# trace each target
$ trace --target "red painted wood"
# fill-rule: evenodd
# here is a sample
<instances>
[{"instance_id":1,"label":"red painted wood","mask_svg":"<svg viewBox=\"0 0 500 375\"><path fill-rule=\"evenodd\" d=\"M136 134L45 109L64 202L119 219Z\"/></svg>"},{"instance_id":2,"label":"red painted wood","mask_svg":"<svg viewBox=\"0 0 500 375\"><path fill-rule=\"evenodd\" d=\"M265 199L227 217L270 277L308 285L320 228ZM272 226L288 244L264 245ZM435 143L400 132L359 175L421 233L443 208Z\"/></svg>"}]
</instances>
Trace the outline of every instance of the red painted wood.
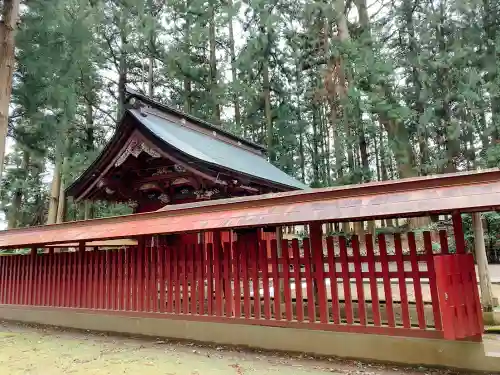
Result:
<instances>
[{"instance_id":1,"label":"red painted wood","mask_svg":"<svg viewBox=\"0 0 500 375\"><path fill-rule=\"evenodd\" d=\"M462 218L460 212L454 212L452 215L453 229L456 249L456 253L459 254L465 254L466 252L466 247L464 235Z\"/></svg>"},{"instance_id":2,"label":"red painted wood","mask_svg":"<svg viewBox=\"0 0 500 375\"><path fill-rule=\"evenodd\" d=\"M151 311L151 300L150 279L151 253L151 249L145 243L143 253L143 269L142 267L143 274L143 283L144 281L143 290L144 295L143 302L143 307L144 311Z\"/></svg>"},{"instance_id":3,"label":"red painted wood","mask_svg":"<svg viewBox=\"0 0 500 375\"><path fill-rule=\"evenodd\" d=\"M123 310L127 311L132 310L131 291L130 285L131 269L130 265L131 261L131 254L132 248L126 248L124 254L124 270L123 281L124 285L123 290Z\"/></svg>"},{"instance_id":4,"label":"red painted wood","mask_svg":"<svg viewBox=\"0 0 500 375\"><path fill-rule=\"evenodd\" d=\"M404 328L411 328L409 310L408 296L406 282L404 272L404 262L402 246L401 236L398 232L394 236L395 252L397 259L396 263L397 267L399 286L400 295L401 301L402 319Z\"/></svg>"},{"instance_id":5,"label":"red painted wood","mask_svg":"<svg viewBox=\"0 0 500 375\"><path fill-rule=\"evenodd\" d=\"M112 301L112 310L119 310L120 306L119 292L121 284L121 280L119 274L120 270L121 272L122 265L121 261L119 264L119 256L122 250L118 249L111 252L111 257L112 283L113 294Z\"/></svg>"},{"instance_id":6,"label":"red painted wood","mask_svg":"<svg viewBox=\"0 0 500 375\"><path fill-rule=\"evenodd\" d=\"M167 302L166 311L171 314L174 310L174 288L175 284L174 282L175 278L174 267L174 250L170 247L166 247L166 272L168 281L167 292Z\"/></svg>"},{"instance_id":7,"label":"red painted wood","mask_svg":"<svg viewBox=\"0 0 500 375\"><path fill-rule=\"evenodd\" d=\"M192 314L196 314L197 308L197 290L196 286L195 253L195 245L191 245L188 247L189 253L189 272L190 294L190 299L191 303L190 312Z\"/></svg>"},{"instance_id":8,"label":"red painted wood","mask_svg":"<svg viewBox=\"0 0 500 375\"><path fill-rule=\"evenodd\" d=\"M448 293L454 288L451 288L451 282L452 280L450 276L451 273L450 264L447 260L451 258L448 256L436 256L434 260L436 275L436 279L438 287L440 304L442 307L442 316L441 314L444 336L444 338L450 340L455 340L457 337L457 328L455 312L454 296Z\"/></svg>"},{"instance_id":9,"label":"red painted wood","mask_svg":"<svg viewBox=\"0 0 500 375\"><path fill-rule=\"evenodd\" d=\"M250 261L252 283L253 291L254 315L254 319L261 319L261 307L260 284L259 272L258 249L258 242L252 241L249 244L249 251L251 262Z\"/></svg>"},{"instance_id":10,"label":"red painted wood","mask_svg":"<svg viewBox=\"0 0 500 375\"><path fill-rule=\"evenodd\" d=\"M175 313L180 315L181 309L181 274L180 263L181 259L180 256L180 252L181 248L179 246L175 246L171 248L173 255L173 274L174 278L173 278L175 286Z\"/></svg>"},{"instance_id":11,"label":"red painted wood","mask_svg":"<svg viewBox=\"0 0 500 375\"><path fill-rule=\"evenodd\" d=\"M373 241L373 237L371 233L365 234L365 242L367 251L368 267L371 297L372 303L372 307L373 321L375 326L380 326L381 324L380 306L378 294L378 287L376 277L376 262L374 252Z\"/></svg>"},{"instance_id":12,"label":"red painted wood","mask_svg":"<svg viewBox=\"0 0 500 375\"><path fill-rule=\"evenodd\" d=\"M440 230L439 232L440 242L441 254L446 255L444 254L449 254L449 250L447 234L446 230Z\"/></svg>"},{"instance_id":13,"label":"red painted wood","mask_svg":"<svg viewBox=\"0 0 500 375\"><path fill-rule=\"evenodd\" d=\"M263 296L263 308L264 318L268 320L271 319L271 299L270 292L269 273L268 250L267 245L268 241L262 239L259 243L259 259L260 267L262 274ZM277 288L274 287L274 294L275 296L278 292Z\"/></svg>"},{"instance_id":14,"label":"red painted wood","mask_svg":"<svg viewBox=\"0 0 500 375\"><path fill-rule=\"evenodd\" d=\"M67 307L67 303L68 285L69 287L68 280L68 260L67 253L59 253L60 258L61 262L61 281L60 285L62 285L62 289L60 299L60 306ZM38 264L39 268L38 277L38 282L41 287L40 266L41 258L44 256L39 254L38 259ZM39 295L39 299L38 304L41 305L41 298L42 294L40 289Z\"/></svg>"},{"instance_id":15,"label":"red painted wood","mask_svg":"<svg viewBox=\"0 0 500 375\"><path fill-rule=\"evenodd\" d=\"M309 223L310 233L310 241L312 256L312 263L314 266L313 279L316 287L317 293L315 297L317 298L316 304L319 310L320 323L327 323L329 319L328 316L328 305L326 295L325 277L324 272L325 267L324 263L323 244L323 236L321 223Z\"/></svg>"},{"instance_id":16,"label":"red painted wood","mask_svg":"<svg viewBox=\"0 0 500 375\"><path fill-rule=\"evenodd\" d=\"M334 247L334 238L330 236L326 238L327 250L328 273L328 277L330 281L330 285L332 304L332 319L335 324L340 324L340 313L339 306L338 287L337 278L336 261Z\"/></svg>"},{"instance_id":17,"label":"red painted wood","mask_svg":"<svg viewBox=\"0 0 500 375\"><path fill-rule=\"evenodd\" d=\"M19 268L18 275L19 279L18 296L18 304L22 305L23 304L23 300L24 280L24 272L23 261L24 255L20 255L19 257L18 264L18 270Z\"/></svg>"},{"instance_id":18,"label":"red painted wood","mask_svg":"<svg viewBox=\"0 0 500 375\"><path fill-rule=\"evenodd\" d=\"M163 245L158 249L159 277L159 312L164 313L166 309L166 273L169 273L164 271L166 271L167 256L166 249ZM170 294L170 289L169 292Z\"/></svg>"},{"instance_id":19,"label":"red painted wood","mask_svg":"<svg viewBox=\"0 0 500 375\"><path fill-rule=\"evenodd\" d=\"M314 282L312 276L311 258L310 241L308 238L304 238L303 242L304 252L304 257L305 279L306 284L307 300L308 320L314 323L316 320L315 304L314 291Z\"/></svg>"},{"instance_id":20,"label":"red painted wood","mask_svg":"<svg viewBox=\"0 0 500 375\"><path fill-rule=\"evenodd\" d=\"M426 325L423 300L421 283L419 265L417 257L417 251L416 246L415 235L412 231L407 234L409 248L410 252L410 260L412 269L413 277L413 282L415 301L417 313L417 317L418 323L420 329L426 329Z\"/></svg>"},{"instance_id":21,"label":"red painted wood","mask_svg":"<svg viewBox=\"0 0 500 375\"><path fill-rule=\"evenodd\" d=\"M160 250L159 246L151 247L151 264L150 268L151 274L150 281L151 285L150 289L152 293L151 297L151 311L158 312L159 308L159 302L160 298L159 287L158 254Z\"/></svg>"},{"instance_id":22,"label":"red painted wood","mask_svg":"<svg viewBox=\"0 0 500 375\"><path fill-rule=\"evenodd\" d=\"M129 284L131 296L131 311L139 311L138 304L138 289L139 285L138 278L139 280L138 270L140 269L139 262L139 256L140 252L139 247L134 247L130 254L130 273Z\"/></svg>"},{"instance_id":23,"label":"red painted wood","mask_svg":"<svg viewBox=\"0 0 500 375\"><path fill-rule=\"evenodd\" d=\"M99 251L100 261L100 276L99 280L100 296L100 309L106 309L106 257L107 251Z\"/></svg>"},{"instance_id":24,"label":"red painted wood","mask_svg":"<svg viewBox=\"0 0 500 375\"><path fill-rule=\"evenodd\" d=\"M2 257L2 258L4 262L4 278L5 282L4 291L4 301L5 305L10 303L10 298L11 284L10 280L11 274L9 266L10 264L10 256L6 256Z\"/></svg>"},{"instance_id":25,"label":"red painted wood","mask_svg":"<svg viewBox=\"0 0 500 375\"><path fill-rule=\"evenodd\" d=\"M117 256L117 265L118 269L117 274L117 303L116 310L124 310L124 301L125 295L124 288L125 278L124 280L125 268L125 249L118 249Z\"/></svg>"},{"instance_id":26,"label":"red painted wood","mask_svg":"<svg viewBox=\"0 0 500 375\"><path fill-rule=\"evenodd\" d=\"M1 304L5 304L5 288L6 284L5 277L5 271L4 267L5 263L5 257L0 257L0 302Z\"/></svg>"},{"instance_id":27,"label":"red painted wood","mask_svg":"<svg viewBox=\"0 0 500 375\"><path fill-rule=\"evenodd\" d=\"M273 279L274 299L274 314L276 320L281 320L282 316L281 311L281 296L279 292L280 279L279 276L279 266L277 248L277 243L274 239L270 241L271 249L271 262Z\"/></svg>"},{"instance_id":28,"label":"red painted wood","mask_svg":"<svg viewBox=\"0 0 500 375\"><path fill-rule=\"evenodd\" d=\"M456 319L454 323L457 336L457 338L462 338L466 337L466 332L467 320L465 315L463 298L463 284L461 278L461 271L457 262L459 258L458 256L447 256L448 271L448 275L445 275L448 279L449 288L448 293L450 300L455 312Z\"/></svg>"},{"instance_id":29,"label":"red painted wood","mask_svg":"<svg viewBox=\"0 0 500 375\"><path fill-rule=\"evenodd\" d=\"M359 239L357 235L353 235L351 241L352 241L352 245L354 261L354 275L356 284L358 300L358 309L360 324L365 326L367 323L366 310L364 288L362 274L362 268L360 257L360 250Z\"/></svg>"},{"instance_id":30,"label":"red painted wood","mask_svg":"<svg viewBox=\"0 0 500 375\"><path fill-rule=\"evenodd\" d=\"M106 250L105 252L104 250L105 256L105 286L104 284L106 298L105 309L110 310L114 309L113 308L113 302L112 277L111 273L112 267L112 262L111 258L112 258L111 250Z\"/></svg>"},{"instance_id":31,"label":"red painted wood","mask_svg":"<svg viewBox=\"0 0 500 375\"><path fill-rule=\"evenodd\" d=\"M204 248L203 244L199 244L196 248L196 258L197 272L198 294L199 299L197 304L199 304L198 309L200 315L205 315L205 274L204 265L205 267L204 260Z\"/></svg>"},{"instance_id":32,"label":"red painted wood","mask_svg":"<svg viewBox=\"0 0 500 375\"><path fill-rule=\"evenodd\" d=\"M243 245L241 255L242 280L243 286L244 308L244 315L247 320L251 317L250 300L249 278L248 271L248 247L246 242L243 242Z\"/></svg>"},{"instance_id":33,"label":"red painted wood","mask_svg":"<svg viewBox=\"0 0 500 375\"><path fill-rule=\"evenodd\" d=\"M289 240L282 240L281 246L283 257L283 294L285 305L285 312L286 320L290 321L293 320L293 308L290 281L290 270L291 262L289 248ZM274 292L276 294L279 292L275 289Z\"/></svg>"},{"instance_id":34,"label":"red painted wood","mask_svg":"<svg viewBox=\"0 0 500 375\"><path fill-rule=\"evenodd\" d=\"M46 254L44 254L44 263L43 274L44 280L43 280L45 292L44 290L44 301L43 305L46 306L50 306L51 282L50 273L50 260L51 256L50 252Z\"/></svg>"},{"instance_id":35,"label":"red painted wood","mask_svg":"<svg viewBox=\"0 0 500 375\"><path fill-rule=\"evenodd\" d=\"M352 301L350 281L349 268L349 264L347 258L347 245L345 236L339 236L339 245L340 257L342 280L344 291L345 308L347 324L353 324L353 316Z\"/></svg>"},{"instance_id":36,"label":"red painted wood","mask_svg":"<svg viewBox=\"0 0 500 375\"><path fill-rule=\"evenodd\" d=\"M427 231L423 232L424 244L426 255L426 261L428 273L429 284L433 314L435 329L441 332L442 328L442 324L440 308L440 304L438 296L436 273L434 263L434 257L432 245L431 233Z\"/></svg>"},{"instance_id":37,"label":"red painted wood","mask_svg":"<svg viewBox=\"0 0 500 375\"><path fill-rule=\"evenodd\" d=\"M14 255L13 258L13 267L12 271L14 275L13 296L13 304L19 304L19 300L20 278L20 274L19 276L20 270L20 259L19 255Z\"/></svg>"},{"instance_id":38,"label":"red painted wood","mask_svg":"<svg viewBox=\"0 0 500 375\"><path fill-rule=\"evenodd\" d=\"M234 283L234 314L236 318L241 318L241 263L240 261L243 248L242 245L242 240L238 241L235 241L233 247L234 251L233 256L233 261Z\"/></svg>"},{"instance_id":39,"label":"red painted wood","mask_svg":"<svg viewBox=\"0 0 500 375\"><path fill-rule=\"evenodd\" d=\"M189 296L188 273L188 260L189 254L188 250L189 246L184 244L181 248L181 252L182 274L182 310L183 314L189 314Z\"/></svg>"},{"instance_id":40,"label":"red painted wood","mask_svg":"<svg viewBox=\"0 0 500 375\"><path fill-rule=\"evenodd\" d=\"M232 279L232 272L231 267L232 263L231 259L232 247L231 249L232 242L224 242L224 276L225 292L224 290L225 298L225 314L228 318L233 316L233 304L232 285L231 287Z\"/></svg>"},{"instance_id":41,"label":"red painted wood","mask_svg":"<svg viewBox=\"0 0 500 375\"><path fill-rule=\"evenodd\" d=\"M214 267L215 289L215 316L223 316L223 297L222 274L222 245L219 241L214 244Z\"/></svg>"},{"instance_id":42,"label":"red painted wood","mask_svg":"<svg viewBox=\"0 0 500 375\"><path fill-rule=\"evenodd\" d=\"M9 255L8 257L7 255L8 263L9 280L8 293L9 293L8 302L10 304L14 304L14 293L15 275L13 271L14 269L14 257L13 255ZM38 270L39 268L37 263L37 265L37 276L38 274Z\"/></svg>"},{"instance_id":43,"label":"red painted wood","mask_svg":"<svg viewBox=\"0 0 500 375\"><path fill-rule=\"evenodd\" d=\"M483 311L479 295L479 291L477 287L477 277L475 269L474 260L472 255L468 255L468 256L464 258L465 265L461 265L461 269L465 269L469 271L465 273L469 276L467 282L469 291L467 300L472 311L470 311L473 322L473 333L477 333L480 337L482 342L482 334L484 330Z\"/></svg>"},{"instance_id":44,"label":"red painted wood","mask_svg":"<svg viewBox=\"0 0 500 375\"><path fill-rule=\"evenodd\" d=\"M295 287L296 299L296 317L299 322L303 322L304 318L303 300L302 285L302 280L300 267L301 263L299 244L298 239L293 239L292 242L293 264L294 272Z\"/></svg>"},{"instance_id":45,"label":"red painted wood","mask_svg":"<svg viewBox=\"0 0 500 375\"><path fill-rule=\"evenodd\" d=\"M207 305L208 315L213 315L214 311L213 304L214 298L213 281L213 244L209 243L206 247L206 254L207 276Z\"/></svg>"},{"instance_id":46,"label":"red painted wood","mask_svg":"<svg viewBox=\"0 0 500 375\"><path fill-rule=\"evenodd\" d=\"M383 234L378 234L378 239L380 254L380 259L384 289L386 305L386 313L389 327L395 327L395 319L393 307L392 290L390 281L389 266L387 254L387 249L385 235Z\"/></svg>"}]
</instances>

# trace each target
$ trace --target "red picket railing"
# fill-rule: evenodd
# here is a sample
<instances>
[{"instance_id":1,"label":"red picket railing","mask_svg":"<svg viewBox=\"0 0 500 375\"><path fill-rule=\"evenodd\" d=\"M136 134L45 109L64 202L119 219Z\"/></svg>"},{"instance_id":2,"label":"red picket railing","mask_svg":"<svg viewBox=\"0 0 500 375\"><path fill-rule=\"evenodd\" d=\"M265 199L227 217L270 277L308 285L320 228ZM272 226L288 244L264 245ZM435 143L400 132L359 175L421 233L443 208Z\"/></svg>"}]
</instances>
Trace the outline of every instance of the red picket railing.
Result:
<instances>
[{"instance_id":1,"label":"red picket railing","mask_svg":"<svg viewBox=\"0 0 500 375\"><path fill-rule=\"evenodd\" d=\"M166 317L214 321L234 321L239 323L352 332L361 332L420 337L444 337L431 237L430 232L424 232L422 249L418 249L414 233L406 235L407 245L403 250L402 237L396 233L389 252L386 235L379 235L376 241L368 234L361 243L358 237L328 237L322 247L323 239L317 238L277 242L272 240L224 242L221 247L215 244L185 245L150 247L139 246L125 249L102 251L98 250L86 251L83 246L76 252L0 256L0 304L80 309L121 314L138 313ZM445 253L448 248L442 243Z\"/></svg>"}]
</instances>

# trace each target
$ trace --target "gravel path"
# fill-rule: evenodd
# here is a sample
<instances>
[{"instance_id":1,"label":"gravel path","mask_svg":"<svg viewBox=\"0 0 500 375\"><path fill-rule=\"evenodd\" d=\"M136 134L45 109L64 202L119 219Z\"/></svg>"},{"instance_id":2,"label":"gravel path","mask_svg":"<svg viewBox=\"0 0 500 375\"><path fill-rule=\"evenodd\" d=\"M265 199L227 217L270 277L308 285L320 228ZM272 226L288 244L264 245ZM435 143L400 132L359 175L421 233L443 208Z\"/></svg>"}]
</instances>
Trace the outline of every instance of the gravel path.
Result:
<instances>
[{"instance_id":1,"label":"gravel path","mask_svg":"<svg viewBox=\"0 0 500 375\"><path fill-rule=\"evenodd\" d=\"M142 374L147 375L268 375L276 374L285 375L322 375L326 374L341 375L395 375L399 374L418 375L450 375L456 373L446 370L432 370L424 368L410 369L372 365L351 361L313 359L306 356L265 353L257 351L246 351L233 348L209 347L191 343L182 343L160 339L131 338L86 332L79 332L40 327L27 326L2 322L0 326L0 375L57 375L61 374L94 375Z\"/></svg>"}]
</instances>

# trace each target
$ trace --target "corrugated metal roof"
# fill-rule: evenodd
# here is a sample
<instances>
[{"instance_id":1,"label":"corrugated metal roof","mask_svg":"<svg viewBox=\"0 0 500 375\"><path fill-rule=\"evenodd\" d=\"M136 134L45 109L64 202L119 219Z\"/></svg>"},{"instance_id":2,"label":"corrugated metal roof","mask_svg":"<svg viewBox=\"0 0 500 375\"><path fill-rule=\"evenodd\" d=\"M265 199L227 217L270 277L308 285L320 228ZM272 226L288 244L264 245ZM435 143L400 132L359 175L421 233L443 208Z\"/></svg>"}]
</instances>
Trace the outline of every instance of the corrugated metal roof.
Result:
<instances>
[{"instance_id":1,"label":"corrugated metal roof","mask_svg":"<svg viewBox=\"0 0 500 375\"><path fill-rule=\"evenodd\" d=\"M131 109L130 112L137 120L162 141L174 148L192 157L207 163L225 168L229 170L242 173L282 185L299 189L307 189L308 187L282 171L257 154L218 139L216 135L208 135L197 131L149 112L146 113L136 109Z\"/></svg>"}]
</instances>

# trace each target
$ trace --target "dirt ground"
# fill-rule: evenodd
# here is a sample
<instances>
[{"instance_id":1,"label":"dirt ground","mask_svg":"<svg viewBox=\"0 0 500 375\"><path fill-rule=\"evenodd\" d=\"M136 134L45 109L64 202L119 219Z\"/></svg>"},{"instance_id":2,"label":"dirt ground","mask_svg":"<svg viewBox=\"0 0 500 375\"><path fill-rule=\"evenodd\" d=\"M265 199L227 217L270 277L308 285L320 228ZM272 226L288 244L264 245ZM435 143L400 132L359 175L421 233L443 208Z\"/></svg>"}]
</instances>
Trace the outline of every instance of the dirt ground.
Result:
<instances>
[{"instance_id":1,"label":"dirt ground","mask_svg":"<svg viewBox=\"0 0 500 375\"><path fill-rule=\"evenodd\" d=\"M407 369L390 366L372 365L358 362L329 359L320 360L301 355L287 355L279 353L252 351L214 346L210 347L188 342L181 343L163 339L122 337L96 333L71 331L52 328L28 326L17 324L0 322L0 375L56 375L63 374L86 375L115 375L124 374L165 375L270 375L274 374L287 375L320 375L324 374L343 375L394 375L398 374L419 375L449 375L457 373L449 370L436 370L424 368Z\"/></svg>"}]
</instances>

